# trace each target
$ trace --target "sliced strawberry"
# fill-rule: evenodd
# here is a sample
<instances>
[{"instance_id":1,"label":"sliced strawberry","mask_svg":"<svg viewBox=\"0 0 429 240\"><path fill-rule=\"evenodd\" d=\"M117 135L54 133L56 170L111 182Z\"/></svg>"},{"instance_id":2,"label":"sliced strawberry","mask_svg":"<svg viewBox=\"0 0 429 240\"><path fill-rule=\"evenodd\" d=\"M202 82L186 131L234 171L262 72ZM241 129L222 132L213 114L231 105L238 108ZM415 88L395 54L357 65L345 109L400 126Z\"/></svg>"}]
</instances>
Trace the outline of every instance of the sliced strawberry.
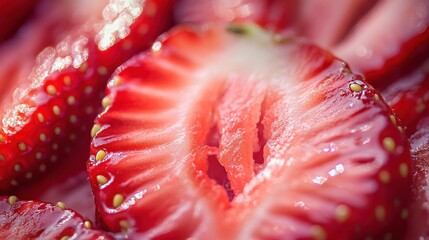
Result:
<instances>
[{"instance_id":1,"label":"sliced strawberry","mask_svg":"<svg viewBox=\"0 0 429 240\"><path fill-rule=\"evenodd\" d=\"M382 94L386 101L392 108L406 127L406 132L409 136L415 132L418 121L429 113L429 60L428 60L418 68L411 74L397 80L382 90Z\"/></svg>"},{"instance_id":2,"label":"sliced strawberry","mask_svg":"<svg viewBox=\"0 0 429 240\"><path fill-rule=\"evenodd\" d=\"M11 96L17 87L23 84L28 84L28 79L32 69L35 65L37 55L46 47L57 44L67 36L71 30L79 27L86 22L96 21L94 20L101 18L101 11L108 1L106 0L97 1L97 3L85 4L85 10L81 9L82 4L89 1L83 0L65 0L61 1L51 0L40 0L30 20L23 25L19 33L11 39L0 46L0 54L3 58L0 58L0 102L9 100L6 96ZM0 115L3 115L4 109L0 109Z\"/></svg>"},{"instance_id":3,"label":"sliced strawberry","mask_svg":"<svg viewBox=\"0 0 429 240\"><path fill-rule=\"evenodd\" d=\"M30 173L35 176L41 168L49 167L52 162L61 161L63 154L69 154L76 150L73 146L73 142L83 137L89 138L89 133L91 124L98 111L102 94L110 74L117 66L135 53L149 46L159 33L166 29L169 25L173 1L161 1L155 0L149 1L137 0L124 2L120 0L112 0L103 10L104 21L88 29L87 25L80 31L74 33L54 48L48 48L39 54L37 64L30 75L25 87L15 90L13 100L11 95L7 96L7 100L2 102L6 112L1 116L0 129L0 192L5 191L27 180L26 175Z\"/></svg>"},{"instance_id":4,"label":"sliced strawberry","mask_svg":"<svg viewBox=\"0 0 429 240\"><path fill-rule=\"evenodd\" d=\"M293 39L279 39L251 25L243 26L230 26L228 31L222 26L179 27L164 35L152 47L152 51L137 56L121 67L108 86L105 109L96 120L88 170L99 213L103 222L110 231L122 231L126 237L145 239L347 239L383 238L400 239L403 234L405 220L400 218L400 214L406 207L409 191L409 147L406 139L391 120L392 113L375 90L349 71L345 64L328 53L304 41Z\"/></svg>"},{"instance_id":5,"label":"sliced strawberry","mask_svg":"<svg viewBox=\"0 0 429 240\"><path fill-rule=\"evenodd\" d=\"M307 37L316 43L331 50L338 56L346 60L354 71L364 74L370 83L385 86L392 82L399 76L404 76L424 59L429 53L429 0L418 0L404 1L398 0L364 1L360 0L344 1L338 0L316 1L254 0L239 1L231 0L209 0L205 1L193 0L181 0L176 11L176 18L178 22L188 22L197 23L211 22L252 21L277 32L292 32L297 35Z\"/></svg>"},{"instance_id":6,"label":"sliced strawberry","mask_svg":"<svg viewBox=\"0 0 429 240\"><path fill-rule=\"evenodd\" d=\"M413 174L413 184L412 186L414 198L411 205L409 215L409 228L407 231L407 239L425 239L429 238L429 164L429 118L427 117L421 120L418 125L418 130L410 137L411 146Z\"/></svg>"},{"instance_id":7,"label":"sliced strawberry","mask_svg":"<svg viewBox=\"0 0 429 240\"><path fill-rule=\"evenodd\" d=\"M229 0L208 0L204 1L196 0L181 0L175 10L176 20L181 23L233 22L242 22L251 21L276 32L292 32L295 34L308 37L320 45L327 47L331 47L344 38L344 37L352 27L377 1L371 0L353 0L349 1L331 0L320 1L274 0L247 0L243 1Z\"/></svg>"},{"instance_id":8,"label":"sliced strawberry","mask_svg":"<svg viewBox=\"0 0 429 240\"><path fill-rule=\"evenodd\" d=\"M86 139L82 139L75 147L78 149L82 149L82 151L74 151L73 154L69 154L65 155L59 164L53 168L53 171L48 171L42 168L44 176L36 181L30 181L28 184L17 189L14 193L20 199L36 200L47 202L64 202L67 206L93 222L95 219L95 206L86 170L86 165L85 163L88 157L89 145L89 141Z\"/></svg>"},{"instance_id":9,"label":"sliced strawberry","mask_svg":"<svg viewBox=\"0 0 429 240\"><path fill-rule=\"evenodd\" d=\"M203 1L197 0L179 0L175 10L175 18L178 23L193 23L222 22L245 22L252 21L266 28L277 32L282 31L292 26L298 16L299 11L300 1L292 0L245 0L241 1L229 0L207 0Z\"/></svg>"},{"instance_id":10,"label":"sliced strawberry","mask_svg":"<svg viewBox=\"0 0 429 240\"><path fill-rule=\"evenodd\" d=\"M19 28L31 14L31 13L38 1L39 0L0 0L0 42L5 40L12 36Z\"/></svg>"},{"instance_id":11,"label":"sliced strawberry","mask_svg":"<svg viewBox=\"0 0 429 240\"><path fill-rule=\"evenodd\" d=\"M25 201L19 200L14 196L8 197L0 197L0 216L0 238L3 239L87 239L113 239L102 231L93 229L91 222L84 219L74 211L63 208L65 207L62 203L58 203L57 206L47 203L35 201Z\"/></svg>"},{"instance_id":12,"label":"sliced strawberry","mask_svg":"<svg viewBox=\"0 0 429 240\"><path fill-rule=\"evenodd\" d=\"M364 17L354 31L333 51L339 56L346 60L354 70L363 73L369 82L378 86L386 86L399 76L406 74L428 56L429 52L429 1L425 0L413 0L409 1L393 0L383 0L378 3L365 18Z\"/></svg>"}]
</instances>

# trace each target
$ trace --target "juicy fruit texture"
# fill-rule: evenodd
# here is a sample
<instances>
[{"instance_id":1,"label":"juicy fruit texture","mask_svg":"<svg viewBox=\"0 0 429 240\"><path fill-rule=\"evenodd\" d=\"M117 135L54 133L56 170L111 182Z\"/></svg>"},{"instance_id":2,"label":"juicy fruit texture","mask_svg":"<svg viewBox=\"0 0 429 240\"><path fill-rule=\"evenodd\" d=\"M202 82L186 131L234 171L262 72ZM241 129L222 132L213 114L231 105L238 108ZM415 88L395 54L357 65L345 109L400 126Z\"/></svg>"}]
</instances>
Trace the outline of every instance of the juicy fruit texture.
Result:
<instances>
[{"instance_id":1,"label":"juicy fruit texture","mask_svg":"<svg viewBox=\"0 0 429 240\"><path fill-rule=\"evenodd\" d=\"M409 146L397 126L393 115L378 93L358 76L351 73L345 64L328 53L304 41L273 36L252 25L223 27L213 26L175 28L163 36L152 47L151 51L135 57L118 70L108 85L105 109L95 121L88 171L101 220L110 231L121 231L130 238L177 239L329 239L402 238L406 219L400 214L407 211L407 199L409 195Z\"/></svg>"},{"instance_id":2,"label":"juicy fruit texture","mask_svg":"<svg viewBox=\"0 0 429 240\"><path fill-rule=\"evenodd\" d=\"M169 17L173 1L148 1L136 0L125 2L118 0L112 0L103 10L103 21L88 30L86 27L72 34L54 48L48 48L39 54L37 63L29 77L29 82L22 88L15 91L14 99L9 95L9 102L2 102L6 107L5 113L1 116L0 129L0 192L8 191L22 183L45 171L48 166L62 159L63 155L74 151L74 142L78 140L78 136L86 136L89 141L90 126L100 107L101 94L110 75L117 66L137 52L148 47L155 38L170 25ZM87 149L78 149L79 152Z\"/></svg>"},{"instance_id":3,"label":"juicy fruit texture","mask_svg":"<svg viewBox=\"0 0 429 240\"><path fill-rule=\"evenodd\" d=\"M109 235L99 230L92 229L93 227L91 222L87 221L74 211L67 209L62 209L65 207L60 202L57 206L51 204L35 201L25 201L17 200L15 196L8 197L0 197L0 226L0 239L66 239L66 237L76 239L112 239Z\"/></svg>"}]
</instances>

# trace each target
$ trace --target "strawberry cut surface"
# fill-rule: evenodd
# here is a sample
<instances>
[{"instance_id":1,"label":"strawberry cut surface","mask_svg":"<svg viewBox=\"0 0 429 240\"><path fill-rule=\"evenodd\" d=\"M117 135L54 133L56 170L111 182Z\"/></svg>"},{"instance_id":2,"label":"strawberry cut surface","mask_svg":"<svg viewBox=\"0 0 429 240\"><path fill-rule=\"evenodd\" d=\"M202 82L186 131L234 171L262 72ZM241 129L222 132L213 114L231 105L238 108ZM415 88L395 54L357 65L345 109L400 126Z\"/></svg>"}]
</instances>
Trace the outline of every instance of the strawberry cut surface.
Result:
<instances>
[{"instance_id":1,"label":"strawberry cut surface","mask_svg":"<svg viewBox=\"0 0 429 240\"><path fill-rule=\"evenodd\" d=\"M3 97L2 104L4 111L0 111L0 193L9 193L24 183L35 179L54 164L61 161L64 154L69 154L75 151L87 151L89 148L79 149L73 148L80 137L85 137L87 142L90 138L90 127L101 106L100 102L108 79L115 68L137 52L147 48L160 33L169 27L173 1L141 0L124 1L120 0L110 0L103 8L100 21L95 24L94 21L73 32L54 47L45 48L38 56L36 64L19 88Z\"/></svg>"},{"instance_id":2,"label":"strawberry cut surface","mask_svg":"<svg viewBox=\"0 0 429 240\"><path fill-rule=\"evenodd\" d=\"M315 239L346 239L383 238L400 239L404 232L405 219L400 217L402 212L407 210L410 180L409 171L410 159L408 142L392 119L393 113L381 98L379 93L364 82L360 76L352 74L345 63L303 40L283 38L269 34L254 25L208 26L198 27L178 27L161 36L148 52L134 57L119 69L109 83L104 100L106 109L95 120L88 171L101 221L107 229L132 238L155 239Z\"/></svg>"},{"instance_id":3,"label":"strawberry cut surface","mask_svg":"<svg viewBox=\"0 0 429 240\"><path fill-rule=\"evenodd\" d=\"M0 219L0 239L7 239L76 239L95 240L112 239L112 237L100 230L94 229L92 223L84 219L78 214L72 210L66 209L62 202L56 205L37 201L27 201L19 200L14 196L8 197L0 197L0 213L2 217Z\"/></svg>"}]
</instances>

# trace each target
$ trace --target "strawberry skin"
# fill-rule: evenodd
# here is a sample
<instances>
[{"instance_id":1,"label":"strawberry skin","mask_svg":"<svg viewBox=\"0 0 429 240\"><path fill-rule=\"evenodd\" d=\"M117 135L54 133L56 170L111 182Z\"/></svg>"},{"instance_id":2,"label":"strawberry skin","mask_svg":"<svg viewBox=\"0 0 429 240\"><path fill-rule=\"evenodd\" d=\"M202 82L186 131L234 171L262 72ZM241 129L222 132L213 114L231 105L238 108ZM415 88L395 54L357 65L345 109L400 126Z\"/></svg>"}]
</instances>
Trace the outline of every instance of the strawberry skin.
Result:
<instances>
[{"instance_id":1,"label":"strawberry skin","mask_svg":"<svg viewBox=\"0 0 429 240\"><path fill-rule=\"evenodd\" d=\"M0 0L0 42L1 42L9 38L15 33L17 32L19 28L31 14L31 13L35 6L39 1L37 0Z\"/></svg>"},{"instance_id":2,"label":"strawberry skin","mask_svg":"<svg viewBox=\"0 0 429 240\"><path fill-rule=\"evenodd\" d=\"M163 1L153 0L149 1L133 0L124 5L121 0L112 0L103 10L105 19L89 28L84 26L81 30L72 34L54 48L47 48L39 54L37 63L29 77L30 81L23 88L16 90L13 99L11 95L7 96L8 101L2 101L6 111L0 117L0 192L6 192L13 188L43 172L53 163L61 161L63 155L74 152L73 143L83 137L89 140L89 133L91 124L99 109L101 96L110 75L117 66L135 53L148 47L155 38L169 26L173 1Z\"/></svg>"},{"instance_id":3,"label":"strawberry skin","mask_svg":"<svg viewBox=\"0 0 429 240\"><path fill-rule=\"evenodd\" d=\"M406 219L401 218L401 212L408 211L410 153L407 140L392 120L393 114L378 92L364 82L360 76L352 74L346 64L324 51L302 40L275 37L252 25L223 27L210 25L201 27L179 27L160 37L150 51L135 57L119 68L108 85L105 100L105 109L95 121L88 171L101 220L109 230L122 233L124 237L148 239L296 239L402 239Z\"/></svg>"},{"instance_id":4,"label":"strawberry skin","mask_svg":"<svg viewBox=\"0 0 429 240\"><path fill-rule=\"evenodd\" d=\"M93 229L92 223L84 219L78 214L72 210L66 209L62 202L56 205L35 201L27 201L17 200L16 196L4 197L0 197L0 216L0 239L63 239L95 239L99 240L106 239L113 239L109 235L99 230Z\"/></svg>"},{"instance_id":5,"label":"strawberry skin","mask_svg":"<svg viewBox=\"0 0 429 240\"><path fill-rule=\"evenodd\" d=\"M377 87L385 87L400 77L404 77L429 55L429 0L412 0L408 1L394 0L355 0L345 1L337 0L315 1L273 0L245 0L241 1L229 0L180 0L176 9L176 21L180 23L235 22L255 22L277 33L307 37L317 44L330 50L336 55L347 61L353 71L364 75L367 81ZM317 21L314 16L323 20Z\"/></svg>"},{"instance_id":6,"label":"strawberry skin","mask_svg":"<svg viewBox=\"0 0 429 240\"><path fill-rule=\"evenodd\" d=\"M429 1L425 0L414 0L408 1L392 0L394 1L384 0L375 5L367 15L356 25L351 33L339 44L333 49L334 53L347 61L355 72L363 73L368 81L378 88L387 86L401 76L405 76L423 61L429 55Z\"/></svg>"},{"instance_id":7,"label":"strawberry skin","mask_svg":"<svg viewBox=\"0 0 429 240\"><path fill-rule=\"evenodd\" d=\"M393 109L406 128L405 131L409 137L416 131L417 123L424 117L428 115L429 95L429 60L426 60L423 64L414 70L413 72L406 76L398 79L393 83L389 85L384 89L381 92L386 101Z\"/></svg>"}]
</instances>

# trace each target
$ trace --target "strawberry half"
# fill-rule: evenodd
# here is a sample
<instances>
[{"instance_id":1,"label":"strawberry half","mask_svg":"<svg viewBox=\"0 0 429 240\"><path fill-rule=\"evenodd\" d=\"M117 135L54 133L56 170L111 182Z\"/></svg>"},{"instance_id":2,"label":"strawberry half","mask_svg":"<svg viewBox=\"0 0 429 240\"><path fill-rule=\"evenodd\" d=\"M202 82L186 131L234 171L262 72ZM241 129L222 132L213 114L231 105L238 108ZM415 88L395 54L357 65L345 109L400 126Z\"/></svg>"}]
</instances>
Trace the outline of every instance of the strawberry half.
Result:
<instances>
[{"instance_id":1,"label":"strawberry half","mask_svg":"<svg viewBox=\"0 0 429 240\"><path fill-rule=\"evenodd\" d=\"M92 223L84 219L78 214L72 210L66 209L62 202L55 205L47 203L35 201L25 201L19 200L14 196L8 197L0 197L0 227L0 238L3 239L65 239L96 239L100 240L105 239L113 239L101 230L92 229Z\"/></svg>"},{"instance_id":2,"label":"strawberry half","mask_svg":"<svg viewBox=\"0 0 429 240\"><path fill-rule=\"evenodd\" d=\"M108 229L115 232L121 231L129 238L152 239L362 239L400 238L403 234L405 220L400 218L400 213L406 209L409 192L409 147L406 139L391 120L392 112L374 89L350 72L345 63L326 52L302 40L278 38L252 25L237 26L178 27L163 36L152 46L152 50L134 58L121 67L108 85L105 109L95 121L88 171L101 219Z\"/></svg>"},{"instance_id":3,"label":"strawberry half","mask_svg":"<svg viewBox=\"0 0 429 240\"><path fill-rule=\"evenodd\" d=\"M169 26L173 1L149 0L151 1L135 0L125 2L121 0L112 0L103 10L103 21L90 27L86 26L68 37L54 48L48 48L39 54L37 63L29 77L29 81L22 88L15 90L13 100L11 94L2 103L6 110L1 116L0 129L0 192L5 192L32 178L44 171L50 164L61 160L64 154L69 154L76 150L73 146L75 141L89 141L90 128L99 108L102 93L110 75L116 67L135 53L148 47L155 38ZM87 149L78 149L79 152Z\"/></svg>"}]
</instances>

